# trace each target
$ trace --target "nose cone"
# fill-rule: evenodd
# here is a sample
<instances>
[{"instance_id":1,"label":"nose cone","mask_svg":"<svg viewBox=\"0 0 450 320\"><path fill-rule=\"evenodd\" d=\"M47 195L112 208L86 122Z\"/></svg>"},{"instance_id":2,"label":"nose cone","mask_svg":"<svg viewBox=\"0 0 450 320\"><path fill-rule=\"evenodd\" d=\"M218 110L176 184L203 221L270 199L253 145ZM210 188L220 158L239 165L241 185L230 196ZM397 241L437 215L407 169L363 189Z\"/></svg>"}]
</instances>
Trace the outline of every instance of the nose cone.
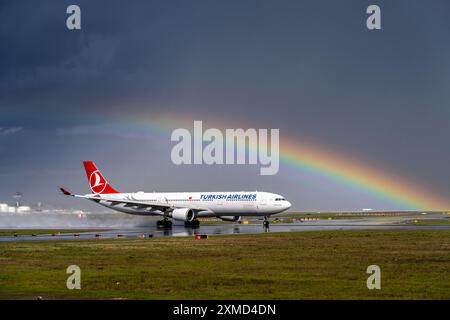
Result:
<instances>
[{"instance_id":1,"label":"nose cone","mask_svg":"<svg viewBox=\"0 0 450 320\"><path fill-rule=\"evenodd\" d=\"M291 204L289 201L286 201L285 208L286 211L288 209L291 208L292 205Z\"/></svg>"}]
</instances>

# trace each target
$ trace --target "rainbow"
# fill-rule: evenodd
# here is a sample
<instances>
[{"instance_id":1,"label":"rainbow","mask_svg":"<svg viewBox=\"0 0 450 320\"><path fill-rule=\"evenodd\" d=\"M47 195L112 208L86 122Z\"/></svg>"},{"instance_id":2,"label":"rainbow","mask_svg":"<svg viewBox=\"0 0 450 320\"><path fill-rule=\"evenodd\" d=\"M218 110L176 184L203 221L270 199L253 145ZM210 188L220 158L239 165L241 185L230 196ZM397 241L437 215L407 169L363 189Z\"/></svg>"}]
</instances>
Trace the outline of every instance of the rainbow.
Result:
<instances>
[{"instance_id":1,"label":"rainbow","mask_svg":"<svg viewBox=\"0 0 450 320\"><path fill-rule=\"evenodd\" d=\"M442 197L431 190L426 189L415 183L381 169L369 165L347 155L337 153L314 144L309 144L295 137L287 136L281 131L280 136L280 161L294 169L309 172L356 189L409 210L448 210L450 206L449 199ZM248 128L253 126L244 125L234 120L228 122L223 120L210 119L203 115L194 117L190 116L170 115L143 117L130 116L124 118L123 115L106 119L104 114L97 115L91 114L87 122L94 127L103 124L109 128L107 134L113 134L154 138L157 134L165 137L177 128L192 128L194 120L203 120L204 126L222 129L227 128ZM74 119L72 115L69 122L86 123L86 117ZM58 115L58 122L64 116Z\"/></svg>"},{"instance_id":2,"label":"rainbow","mask_svg":"<svg viewBox=\"0 0 450 320\"><path fill-rule=\"evenodd\" d=\"M346 155L342 155L302 141L293 137L287 137L281 133L280 138L280 162L298 170L303 170L332 180L367 193L371 195L397 205L403 208L414 210L447 210L450 206L450 201L437 195L415 183L406 180L394 174L375 168ZM131 124L137 128L146 128L154 133L158 132L166 134L176 128L192 128L194 119L203 119L204 126L222 129L227 128L248 128L248 125L237 124L235 119L226 125L223 120L219 121L201 116L188 120L189 117L171 116L138 119L134 118L126 120L127 126Z\"/></svg>"},{"instance_id":3,"label":"rainbow","mask_svg":"<svg viewBox=\"0 0 450 320\"><path fill-rule=\"evenodd\" d=\"M315 146L308 145L304 143L290 141L283 144L280 153L281 160L291 166L320 175L370 194L378 198L384 199L401 207L416 210L446 210L450 207L447 199L442 198L437 195L422 188L416 184L405 180L397 176L367 165L349 157L334 153L326 150L322 150Z\"/></svg>"}]
</instances>

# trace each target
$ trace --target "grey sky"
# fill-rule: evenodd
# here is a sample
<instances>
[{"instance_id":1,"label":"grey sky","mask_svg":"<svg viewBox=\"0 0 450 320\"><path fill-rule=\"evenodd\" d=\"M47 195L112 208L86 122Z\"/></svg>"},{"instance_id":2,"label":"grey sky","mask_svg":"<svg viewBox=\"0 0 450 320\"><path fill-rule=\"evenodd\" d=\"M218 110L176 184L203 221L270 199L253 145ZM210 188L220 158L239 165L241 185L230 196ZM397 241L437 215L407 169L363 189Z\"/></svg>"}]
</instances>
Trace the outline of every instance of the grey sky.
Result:
<instances>
[{"instance_id":1,"label":"grey sky","mask_svg":"<svg viewBox=\"0 0 450 320\"><path fill-rule=\"evenodd\" d=\"M258 189L282 193L292 201L296 209L348 209L395 207L392 203L334 181L281 165L279 175L262 177L256 166L174 166L170 161L170 136L142 137L131 129L127 119L172 114L189 119L230 119L257 128L280 128L281 142L285 134L355 158L379 169L398 174L444 197L450 194L448 126L450 121L450 44L448 40L450 21L446 15L450 9L449 1L250 1L55 1L34 3L27 1L1 1L0 11L0 201L7 201L16 190L23 191L28 202L41 201L58 205L75 206L85 204L61 199L56 189L61 184L78 192L88 192L81 161L88 159L96 161L117 188L125 190L227 190ZM82 31L67 31L65 24L67 5L77 3L82 9ZM382 9L382 31L369 31L365 26L367 5L377 3ZM84 126L98 127L90 134L61 134L61 129L73 130ZM111 123L128 129L112 132L101 129Z\"/></svg>"}]
</instances>

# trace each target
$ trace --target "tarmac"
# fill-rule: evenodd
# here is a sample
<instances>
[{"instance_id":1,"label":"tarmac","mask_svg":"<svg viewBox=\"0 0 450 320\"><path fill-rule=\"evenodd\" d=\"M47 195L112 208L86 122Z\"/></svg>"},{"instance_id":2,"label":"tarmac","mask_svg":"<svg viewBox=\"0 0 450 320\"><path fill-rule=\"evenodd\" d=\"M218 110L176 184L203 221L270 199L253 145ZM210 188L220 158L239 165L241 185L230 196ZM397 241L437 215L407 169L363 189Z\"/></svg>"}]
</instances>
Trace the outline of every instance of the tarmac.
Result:
<instances>
[{"instance_id":1,"label":"tarmac","mask_svg":"<svg viewBox=\"0 0 450 320\"><path fill-rule=\"evenodd\" d=\"M75 227L80 229L95 228L96 230L86 232L72 233L58 233L58 229L54 233L32 235L31 233L26 235L10 235L0 236L0 241L6 242L25 241L52 241L92 239L135 238L170 237L182 237L200 235L220 235L243 234L254 234L272 232L291 232L314 231L337 230L443 230L450 230L450 223L447 225L415 225L407 222L415 217L369 217L350 219L316 220L308 221L295 221L291 223L271 223L267 229L262 225L262 221L253 221L249 224L229 223L216 223L212 224L204 223L197 227L185 227L184 224L175 222L171 228L161 228L156 225L156 221L153 219L143 224L139 223L135 226L125 224L124 226L116 225L112 224L110 227L97 224L94 226L84 226L80 225ZM66 229L74 228L73 224L63 227ZM98 228L108 228L103 231L98 231ZM34 230L39 229L35 227L29 228ZM426 219L434 218L431 216ZM47 227L40 229L47 229Z\"/></svg>"}]
</instances>

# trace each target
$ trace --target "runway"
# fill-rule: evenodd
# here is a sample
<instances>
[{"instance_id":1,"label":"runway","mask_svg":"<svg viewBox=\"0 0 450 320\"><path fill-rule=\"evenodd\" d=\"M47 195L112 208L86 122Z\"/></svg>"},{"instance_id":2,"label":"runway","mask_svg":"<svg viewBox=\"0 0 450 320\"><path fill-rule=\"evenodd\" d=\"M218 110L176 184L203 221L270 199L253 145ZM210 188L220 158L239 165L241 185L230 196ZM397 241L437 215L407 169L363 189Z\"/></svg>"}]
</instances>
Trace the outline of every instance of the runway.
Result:
<instances>
[{"instance_id":1,"label":"runway","mask_svg":"<svg viewBox=\"0 0 450 320\"><path fill-rule=\"evenodd\" d=\"M200 235L220 235L243 234L252 234L276 232L294 232L309 231L342 230L442 230L450 230L450 223L447 225L413 225L404 223L405 218L393 217L375 218L341 219L335 220L322 220L287 223L272 223L269 228L263 228L262 223L242 224L204 224L197 227L186 227L182 224L174 224L170 229L162 229L156 226L156 222L153 220L145 226L125 227L112 228L106 231L98 231L74 233L52 234L22 235L12 236L0 236L0 241L4 242L25 241L49 241L95 239L131 238L168 237L182 237Z\"/></svg>"}]
</instances>

